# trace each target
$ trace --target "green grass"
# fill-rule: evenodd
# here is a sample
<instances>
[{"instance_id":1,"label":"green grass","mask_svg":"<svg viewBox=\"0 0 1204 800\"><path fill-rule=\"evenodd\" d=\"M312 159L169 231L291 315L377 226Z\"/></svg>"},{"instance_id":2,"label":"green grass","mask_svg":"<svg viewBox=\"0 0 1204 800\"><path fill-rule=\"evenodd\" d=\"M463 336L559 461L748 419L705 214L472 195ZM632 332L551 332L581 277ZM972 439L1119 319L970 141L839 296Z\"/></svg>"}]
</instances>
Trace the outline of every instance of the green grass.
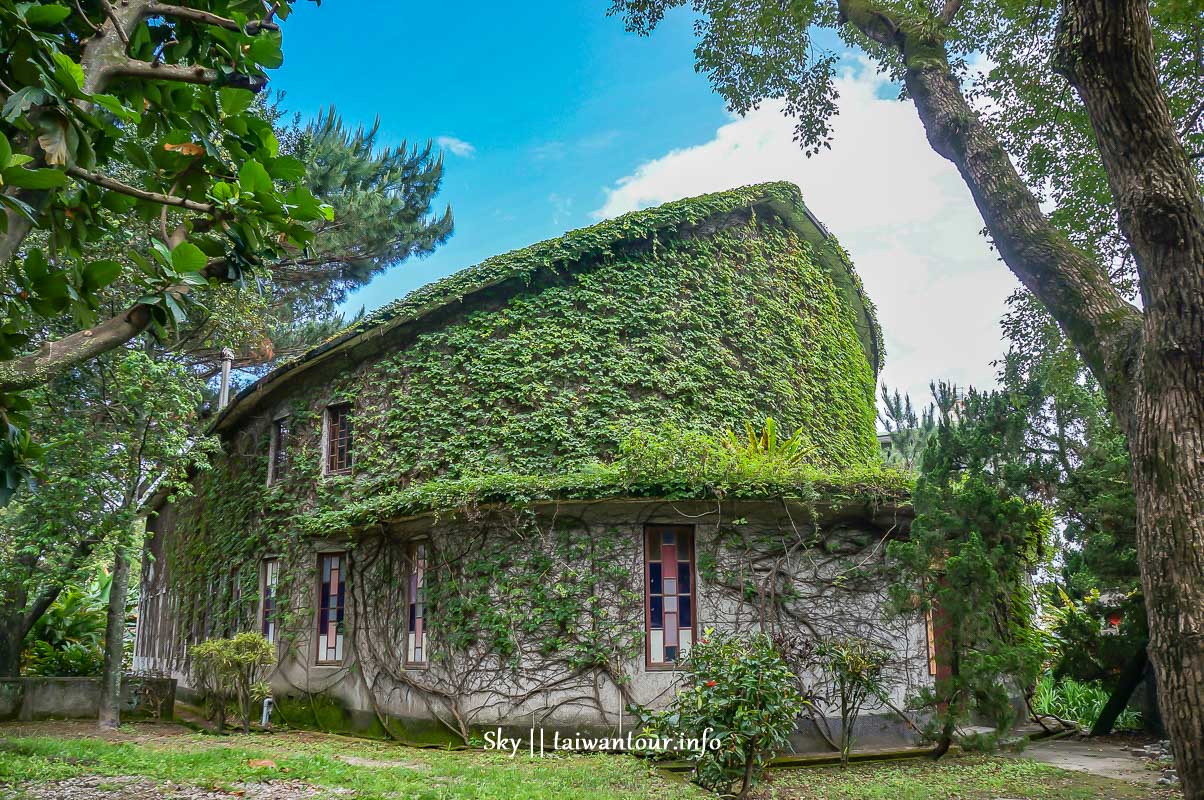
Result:
<instances>
[{"instance_id":1,"label":"green grass","mask_svg":"<svg viewBox=\"0 0 1204 800\"><path fill-rule=\"evenodd\" d=\"M159 726L124 727L123 734L142 737L137 741L7 735L0 726L0 797L12 797L4 788L29 782L42 783L82 775L139 776L229 791L235 784L287 779L330 789L353 789L353 800L482 798L516 800L568 797L574 800L714 798L700 789L659 774L637 758L615 755L561 755L542 759L477 751L420 750L387 743L308 733L216 737L198 734L160 735L165 729ZM831 768L778 770L756 796L786 800L926 800L937 798L972 800L1059 798L1063 800L1122 800L1153 797L1149 788L1060 770L1026 760L978 756L932 762L928 760L854 765L845 770ZM275 766L250 766L254 760L270 760Z\"/></svg>"},{"instance_id":2,"label":"green grass","mask_svg":"<svg viewBox=\"0 0 1204 800\"><path fill-rule=\"evenodd\" d=\"M489 798L521 800L551 797L571 797L575 800L609 800L613 798L705 797L705 793L657 775L645 763L627 756L563 756L532 759L521 755L513 759L501 754L469 751L420 750L342 737L306 734L227 736L184 735L144 742L115 742L91 738L7 738L0 733L0 787L13 783L54 781L79 775L140 776L227 791L236 783L281 779L300 780L320 787L353 789L355 800ZM274 767L250 767L253 760L272 760ZM371 760L372 766L348 763L346 758Z\"/></svg>"},{"instance_id":3,"label":"green grass","mask_svg":"<svg viewBox=\"0 0 1204 800\"><path fill-rule=\"evenodd\" d=\"M940 798L963 800L996 800L1000 798L1019 800L1123 800L1155 797L1152 788L1085 774L1065 771L1029 760L980 756L941 759L937 764L927 760L856 764L844 770L833 768L780 770L772 774L770 784L757 793L758 797L792 800L933 800Z\"/></svg>"}]
</instances>

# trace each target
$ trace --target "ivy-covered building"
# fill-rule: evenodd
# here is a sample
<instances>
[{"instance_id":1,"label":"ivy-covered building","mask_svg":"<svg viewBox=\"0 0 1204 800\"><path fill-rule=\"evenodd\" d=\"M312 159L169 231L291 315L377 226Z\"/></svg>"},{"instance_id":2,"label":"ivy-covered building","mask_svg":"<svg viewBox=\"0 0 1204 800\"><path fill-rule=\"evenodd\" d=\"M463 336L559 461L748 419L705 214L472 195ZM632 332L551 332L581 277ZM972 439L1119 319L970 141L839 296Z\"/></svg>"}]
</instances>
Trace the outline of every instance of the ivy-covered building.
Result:
<instances>
[{"instance_id":1,"label":"ivy-covered building","mask_svg":"<svg viewBox=\"0 0 1204 800\"><path fill-rule=\"evenodd\" d=\"M419 289L244 389L214 420L222 451L180 491L159 497L144 564L135 669L175 675L188 695L188 648L201 640L256 629L275 642L280 661L271 681L277 713L291 724L392 735L406 741L465 740L496 725L596 732L631 725L628 704L656 707L674 692L677 659L709 628L767 630L803 656L823 638L855 635L873 639L892 653L891 691L896 701L932 680L929 635L923 621L885 614L886 541L908 530L907 480L883 468L875 435L874 388L883 350L874 312L844 251L807 209L793 184L772 183L689 199L624 216L495 258ZM800 717L800 746L834 736L830 720ZM864 741L906 735L885 713L867 720ZM743 441L768 426L795 436Z\"/></svg>"}]
</instances>

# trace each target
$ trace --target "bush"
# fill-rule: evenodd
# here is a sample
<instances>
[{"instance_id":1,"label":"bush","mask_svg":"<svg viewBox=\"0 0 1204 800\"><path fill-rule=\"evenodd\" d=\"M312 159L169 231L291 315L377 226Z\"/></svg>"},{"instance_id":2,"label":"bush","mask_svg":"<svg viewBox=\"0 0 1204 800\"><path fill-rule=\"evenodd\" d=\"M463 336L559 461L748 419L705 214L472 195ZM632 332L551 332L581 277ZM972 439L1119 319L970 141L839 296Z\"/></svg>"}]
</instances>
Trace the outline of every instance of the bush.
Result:
<instances>
[{"instance_id":1,"label":"bush","mask_svg":"<svg viewBox=\"0 0 1204 800\"><path fill-rule=\"evenodd\" d=\"M715 741L714 747L688 749L682 754L694 764L693 780L703 787L728 796L739 786L737 797L743 797L756 783L767 764L787 745L803 703L795 676L767 636L708 632L690 649L681 666L684 670L683 683L668 710L642 714L650 733L676 740Z\"/></svg>"},{"instance_id":2,"label":"bush","mask_svg":"<svg viewBox=\"0 0 1204 800\"><path fill-rule=\"evenodd\" d=\"M71 641L58 648L45 641L36 641L23 652L22 674L29 676L44 677L88 677L100 675L103 669L103 649L97 644L85 644Z\"/></svg>"},{"instance_id":3,"label":"bush","mask_svg":"<svg viewBox=\"0 0 1204 800\"><path fill-rule=\"evenodd\" d=\"M266 638L257 633L246 632L229 639L212 639L191 647L191 668L194 685L203 698L210 718L216 723L219 732L223 731L227 713L233 708L238 717L244 732L249 732L253 706L268 695L269 690L265 682L267 670L275 661L275 648Z\"/></svg>"},{"instance_id":4,"label":"bush","mask_svg":"<svg viewBox=\"0 0 1204 800\"><path fill-rule=\"evenodd\" d=\"M85 677L99 675L103 667L103 643L107 614L107 581L103 576L99 584L86 587L71 585L64 588L26 636L21 668L23 675L45 677Z\"/></svg>"},{"instance_id":5,"label":"bush","mask_svg":"<svg viewBox=\"0 0 1204 800\"><path fill-rule=\"evenodd\" d=\"M847 766L849 755L853 745L855 724L865 701L871 698L885 703L888 695L883 682L883 673L889 662L889 654L864 638L852 637L825 641L818 647L816 652L829 687L829 700L839 706L841 721L839 746L842 766Z\"/></svg>"},{"instance_id":6,"label":"bush","mask_svg":"<svg viewBox=\"0 0 1204 800\"><path fill-rule=\"evenodd\" d=\"M1055 679L1053 675L1046 673L1037 683L1033 697L1033 708L1036 713L1076 722L1084 729L1091 729L1109 699L1109 693L1099 682L1082 682L1066 677ZM1127 709L1117 718L1114 728L1119 729L1139 729L1141 725L1140 713Z\"/></svg>"}]
</instances>

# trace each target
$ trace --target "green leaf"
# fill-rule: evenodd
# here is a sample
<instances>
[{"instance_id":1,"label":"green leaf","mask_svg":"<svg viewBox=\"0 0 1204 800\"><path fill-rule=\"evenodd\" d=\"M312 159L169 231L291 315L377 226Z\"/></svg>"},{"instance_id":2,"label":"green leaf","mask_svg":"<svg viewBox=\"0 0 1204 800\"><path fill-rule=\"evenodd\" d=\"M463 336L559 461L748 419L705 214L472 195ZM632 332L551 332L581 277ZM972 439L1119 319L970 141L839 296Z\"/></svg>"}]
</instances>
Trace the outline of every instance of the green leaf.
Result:
<instances>
[{"instance_id":1,"label":"green leaf","mask_svg":"<svg viewBox=\"0 0 1204 800\"><path fill-rule=\"evenodd\" d=\"M56 51L51 55L56 65L55 76L56 80L74 96L82 95L85 81L85 76L81 66L64 53Z\"/></svg>"},{"instance_id":2,"label":"green leaf","mask_svg":"<svg viewBox=\"0 0 1204 800\"><path fill-rule=\"evenodd\" d=\"M23 167L11 167L4 170L2 174L3 183L25 189L43 190L63 187L67 182L67 177L64 171L46 168L42 169L30 170Z\"/></svg>"},{"instance_id":3,"label":"green leaf","mask_svg":"<svg viewBox=\"0 0 1204 800\"><path fill-rule=\"evenodd\" d=\"M220 88L219 93L222 112L228 116L240 114L247 110L254 100L255 94L248 89L230 88Z\"/></svg>"},{"instance_id":4,"label":"green leaf","mask_svg":"<svg viewBox=\"0 0 1204 800\"><path fill-rule=\"evenodd\" d=\"M2 132L0 132L0 171L8 166L12 155L12 150L9 142Z\"/></svg>"},{"instance_id":5,"label":"green leaf","mask_svg":"<svg viewBox=\"0 0 1204 800\"><path fill-rule=\"evenodd\" d=\"M207 259L203 251L193 243L183 242L171 250L171 263L176 272L181 273L197 272L203 269L207 263Z\"/></svg>"},{"instance_id":6,"label":"green leaf","mask_svg":"<svg viewBox=\"0 0 1204 800\"><path fill-rule=\"evenodd\" d=\"M101 289L110 284L119 277L123 269L119 262L111 260L100 260L88 264L84 270L84 276L87 287L93 291Z\"/></svg>"},{"instance_id":7,"label":"green leaf","mask_svg":"<svg viewBox=\"0 0 1204 800\"><path fill-rule=\"evenodd\" d=\"M127 107L116 97L112 95L102 94L97 94L92 96L93 102L109 111L115 116L124 121L131 123L136 123L140 121L141 115L132 109Z\"/></svg>"},{"instance_id":8,"label":"green leaf","mask_svg":"<svg viewBox=\"0 0 1204 800\"><path fill-rule=\"evenodd\" d=\"M238 174L239 184L244 190L256 193L270 194L274 192L274 185L270 176L261 163L251 160L244 163Z\"/></svg>"},{"instance_id":9,"label":"green leaf","mask_svg":"<svg viewBox=\"0 0 1204 800\"><path fill-rule=\"evenodd\" d=\"M291 156L283 156L269 160L267 167L270 175L277 180L292 181L297 181L305 178L305 164L300 160Z\"/></svg>"},{"instance_id":10,"label":"green leaf","mask_svg":"<svg viewBox=\"0 0 1204 800\"><path fill-rule=\"evenodd\" d=\"M249 58L265 69L272 69L281 66L284 60L281 48L281 34L274 32L265 32L256 36L249 48L247 54Z\"/></svg>"},{"instance_id":11,"label":"green leaf","mask_svg":"<svg viewBox=\"0 0 1204 800\"><path fill-rule=\"evenodd\" d=\"M31 28L52 28L67 19L72 14L71 9L65 6L41 4L32 6L25 11L25 21Z\"/></svg>"},{"instance_id":12,"label":"green leaf","mask_svg":"<svg viewBox=\"0 0 1204 800\"><path fill-rule=\"evenodd\" d=\"M46 97L46 93L43 89L32 86L25 86L14 93L5 103L1 112L4 120L11 123L26 112L31 107L43 103Z\"/></svg>"}]
</instances>

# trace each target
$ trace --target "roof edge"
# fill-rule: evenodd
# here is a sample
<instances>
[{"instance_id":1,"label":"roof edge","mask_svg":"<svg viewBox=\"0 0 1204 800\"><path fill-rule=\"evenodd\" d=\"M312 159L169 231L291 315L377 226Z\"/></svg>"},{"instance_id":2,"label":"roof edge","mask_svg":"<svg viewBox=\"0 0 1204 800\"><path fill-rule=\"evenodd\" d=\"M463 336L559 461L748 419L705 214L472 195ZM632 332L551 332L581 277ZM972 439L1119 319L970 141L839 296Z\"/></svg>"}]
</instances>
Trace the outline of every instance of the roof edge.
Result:
<instances>
[{"instance_id":1,"label":"roof edge","mask_svg":"<svg viewBox=\"0 0 1204 800\"><path fill-rule=\"evenodd\" d=\"M784 221L791 230L815 246L818 259L833 280L855 317L854 326L875 376L881 370L882 336L873 307L848 257L832 235L803 202L801 190L793 183L781 181L753 185L679 200L644 210L635 211L514 251L497 255L412 291L366 317L329 340L284 363L243 389L215 416L208 429L212 432L229 428L253 410L260 400L288 379L327 361L334 355L471 296L516 278L530 281L539 272L609 253L615 244L648 240L663 231L696 225L741 209L767 208Z\"/></svg>"}]
</instances>

